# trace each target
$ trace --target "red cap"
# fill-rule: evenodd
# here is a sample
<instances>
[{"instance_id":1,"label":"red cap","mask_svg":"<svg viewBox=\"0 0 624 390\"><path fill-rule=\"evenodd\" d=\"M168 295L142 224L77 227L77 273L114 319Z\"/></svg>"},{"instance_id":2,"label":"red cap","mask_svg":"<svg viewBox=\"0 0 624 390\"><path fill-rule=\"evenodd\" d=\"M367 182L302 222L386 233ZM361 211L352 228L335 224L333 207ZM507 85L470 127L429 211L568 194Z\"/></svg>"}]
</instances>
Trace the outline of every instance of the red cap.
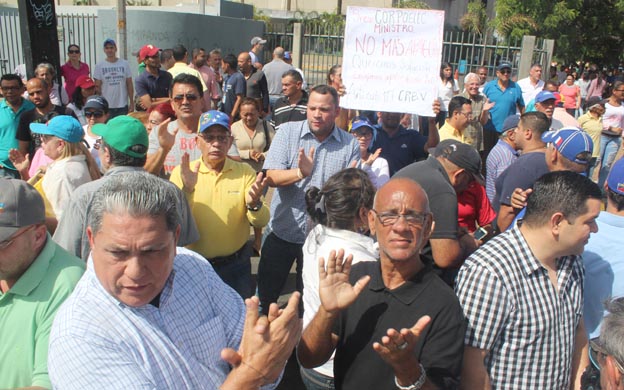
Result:
<instances>
[{"instance_id":1,"label":"red cap","mask_svg":"<svg viewBox=\"0 0 624 390\"><path fill-rule=\"evenodd\" d=\"M157 54L160 50L160 49L150 44L149 45L145 45L140 49L139 53L139 57L142 62L146 57L151 57Z\"/></svg>"},{"instance_id":2,"label":"red cap","mask_svg":"<svg viewBox=\"0 0 624 390\"><path fill-rule=\"evenodd\" d=\"M95 87L95 83L92 78L86 75L80 75L76 80L76 81L75 85L83 89L87 89L90 88Z\"/></svg>"}]
</instances>

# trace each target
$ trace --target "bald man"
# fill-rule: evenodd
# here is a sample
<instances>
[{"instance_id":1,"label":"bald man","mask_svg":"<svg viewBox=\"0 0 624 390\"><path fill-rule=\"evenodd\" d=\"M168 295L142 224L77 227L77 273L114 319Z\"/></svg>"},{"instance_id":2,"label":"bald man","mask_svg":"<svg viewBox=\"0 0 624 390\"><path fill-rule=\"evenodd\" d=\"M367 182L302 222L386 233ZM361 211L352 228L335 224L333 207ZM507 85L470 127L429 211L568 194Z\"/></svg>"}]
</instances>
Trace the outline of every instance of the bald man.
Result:
<instances>
[{"instance_id":1,"label":"bald man","mask_svg":"<svg viewBox=\"0 0 624 390\"><path fill-rule=\"evenodd\" d=\"M337 253L331 253L327 260L319 259L320 289L321 307L305 330L298 347L299 362L305 367L315 367L325 362L335 349L334 371L336 388L345 390L367 388L452 388L457 385L461 363L464 318L454 292L421 260L420 252L427 241L434 225L426 193L416 182L406 178L389 180L377 193L373 209L369 211L368 219L370 230L377 237L381 261L357 263L351 270L351 255L345 259L343 251L336 247Z\"/></svg>"},{"instance_id":2,"label":"bald man","mask_svg":"<svg viewBox=\"0 0 624 390\"><path fill-rule=\"evenodd\" d=\"M247 52L241 52L237 58L239 69L245 78L246 80L246 97L252 98L256 100L261 108L262 117L270 112L269 101L269 94L267 80L263 71L256 68L252 63L251 55Z\"/></svg>"}]
</instances>

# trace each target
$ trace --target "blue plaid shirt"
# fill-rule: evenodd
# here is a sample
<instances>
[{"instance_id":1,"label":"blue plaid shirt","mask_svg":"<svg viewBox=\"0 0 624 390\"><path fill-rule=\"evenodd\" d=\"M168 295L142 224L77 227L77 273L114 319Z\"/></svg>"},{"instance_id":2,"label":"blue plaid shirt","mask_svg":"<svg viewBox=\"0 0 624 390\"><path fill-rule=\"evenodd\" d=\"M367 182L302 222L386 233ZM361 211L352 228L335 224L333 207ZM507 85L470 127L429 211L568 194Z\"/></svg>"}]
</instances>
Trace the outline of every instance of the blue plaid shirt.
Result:
<instances>
[{"instance_id":1,"label":"blue plaid shirt","mask_svg":"<svg viewBox=\"0 0 624 390\"><path fill-rule=\"evenodd\" d=\"M269 224L271 229L279 238L292 243L303 244L306 238L306 216L305 193L311 186L321 188L328 179L336 173L350 166L353 161L358 161L360 156L358 143L352 135L336 127L330 135L323 142L319 142L315 135L311 132L307 121L289 122L282 124L271 144L263 168L270 170L286 170L298 167L298 154L301 147L308 156L311 147L315 148L313 171L311 175L291 185L277 188L273 196L270 209L271 217Z\"/></svg>"},{"instance_id":2,"label":"blue plaid shirt","mask_svg":"<svg viewBox=\"0 0 624 390\"><path fill-rule=\"evenodd\" d=\"M51 333L48 360L50 377L54 389L218 389L230 371L229 365L220 358L220 351L227 347L238 349L243 331L245 308L242 300L236 292L224 284L205 260L195 253L179 247L172 272L161 294L159 308L149 304L135 308L122 304L104 290L94 272L91 258L88 264L88 269L72 294L58 311Z\"/></svg>"}]
</instances>

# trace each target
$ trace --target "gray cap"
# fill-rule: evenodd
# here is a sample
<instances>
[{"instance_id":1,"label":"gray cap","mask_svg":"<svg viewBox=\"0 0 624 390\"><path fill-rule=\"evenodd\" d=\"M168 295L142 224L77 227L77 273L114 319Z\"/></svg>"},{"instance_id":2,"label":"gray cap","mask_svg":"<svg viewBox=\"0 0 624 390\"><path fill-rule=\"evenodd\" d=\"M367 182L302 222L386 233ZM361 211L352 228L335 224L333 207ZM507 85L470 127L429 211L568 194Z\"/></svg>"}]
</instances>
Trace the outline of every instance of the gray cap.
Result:
<instances>
[{"instance_id":1,"label":"gray cap","mask_svg":"<svg viewBox=\"0 0 624 390\"><path fill-rule=\"evenodd\" d=\"M45 222L45 208L43 199L36 189L24 181L10 178L0 178L0 241L6 240L14 234L20 228L39 223Z\"/></svg>"},{"instance_id":2,"label":"gray cap","mask_svg":"<svg viewBox=\"0 0 624 390\"><path fill-rule=\"evenodd\" d=\"M520 120L520 115L519 115L513 114L515 115L511 115L506 118L503 124L502 133L504 133L509 130L511 130L517 128Z\"/></svg>"}]
</instances>

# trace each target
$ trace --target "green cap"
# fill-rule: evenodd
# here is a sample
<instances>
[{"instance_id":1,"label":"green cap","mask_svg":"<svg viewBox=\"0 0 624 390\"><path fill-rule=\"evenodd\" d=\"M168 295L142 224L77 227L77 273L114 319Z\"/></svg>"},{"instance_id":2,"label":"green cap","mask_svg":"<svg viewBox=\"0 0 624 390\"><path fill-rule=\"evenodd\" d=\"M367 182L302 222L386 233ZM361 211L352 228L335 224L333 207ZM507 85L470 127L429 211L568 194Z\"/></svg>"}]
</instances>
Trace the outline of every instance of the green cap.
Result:
<instances>
[{"instance_id":1,"label":"green cap","mask_svg":"<svg viewBox=\"0 0 624 390\"><path fill-rule=\"evenodd\" d=\"M118 116L109 121L105 124L95 124L92 128L92 132L102 137L104 142L116 150L132 157L141 158L146 156L148 145L149 144L147 131L144 125L137 119L125 115ZM136 145L143 145L146 149L145 153L134 152L131 148Z\"/></svg>"}]
</instances>

